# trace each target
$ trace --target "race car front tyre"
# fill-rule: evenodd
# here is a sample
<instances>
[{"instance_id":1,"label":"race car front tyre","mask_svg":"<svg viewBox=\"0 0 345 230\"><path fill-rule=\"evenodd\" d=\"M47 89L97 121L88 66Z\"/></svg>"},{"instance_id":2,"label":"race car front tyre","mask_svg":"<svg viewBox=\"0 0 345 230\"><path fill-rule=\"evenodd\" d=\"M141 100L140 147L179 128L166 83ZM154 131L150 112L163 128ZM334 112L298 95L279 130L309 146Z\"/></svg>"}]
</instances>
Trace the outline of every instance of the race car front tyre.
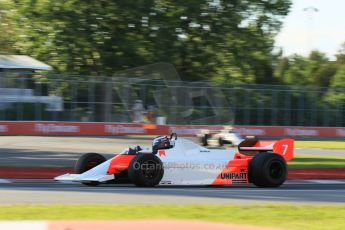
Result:
<instances>
[{"instance_id":1,"label":"race car front tyre","mask_svg":"<svg viewBox=\"0 0 345 230\"><path fill-rule=\"evenodd\" d=\"M128 169L128 174L129 178L136 186L145 187L151 187L155 186L159 184L162 178L164 173L163 164L160 159L156 156L152 154L140 154L134 158L131 162Z\"/></svg>"},{"instance_id":2,"label":"race car front tyre","mask_svg":"<svg viewBox=\"0 0 345 230\"><path fill-rule=\"evenodd\" d=\"M278 187L284 183L287 177L287 165L285 159L280 155L273 153L260 153L255 155L251 161L249 167L249 181L258 187Z\"/></svg>"},{"instance_id":3,"label":"race car front tyre","mask_svg":"<svg viewBox=\"0 0 345 230\"><path fill-rule=\"evenodd\" d=\"M86 153L80 157L76 163L75 168L75 173L77 174L81 174L89 170L106 161L106 158L100 154L96 153ZM99 185L99 182L95 181L90 181L92 182L83 182L83 184L90 186L95 186Z\"/></svg>"}]
</instances>

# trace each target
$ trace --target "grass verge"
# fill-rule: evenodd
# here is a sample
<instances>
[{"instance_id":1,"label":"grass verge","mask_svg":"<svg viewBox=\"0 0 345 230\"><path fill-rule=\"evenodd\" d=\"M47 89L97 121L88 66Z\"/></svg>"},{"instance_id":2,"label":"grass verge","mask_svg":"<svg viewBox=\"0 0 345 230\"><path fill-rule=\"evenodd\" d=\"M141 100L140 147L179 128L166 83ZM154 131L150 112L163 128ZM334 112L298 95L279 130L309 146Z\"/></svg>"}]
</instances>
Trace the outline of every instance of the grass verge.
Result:
<instances>
[{"instance_id":1,"label":"grass verge","mask_svg":"<svg viewBox=\"0 0 345 230\"><path fill-rule=\"evenodd\" d=\"M313 148L330 149L345 149L345 141L295 141L295 147L298 148Z\"/></svg>"},{"instance_id":2,"label":"grass verge","mask_svg":"<svg viewBox=\"0 0 345 230\"><path fill-rule=\"evenodd\" d=\"M288 165L290 169L306 169L315 168L319 169L328 168L345 168L345 155L344 157L340 156L319 156L301 155L297 155L292 161L288 162Z\"/></svg>"},{"instance_id":3,"label":"grass verge","mask_svg":"<svg viewBox=\"0 0 345 230\"><path fill-rule=\"evenodd\" d=\"M320 229L343 229L345 221L345 206L335 205L295 205L275 204L273 205L226 205L222 206L210 205L189 205L185 206L179 205L154 205L150 206L140 205L70 205L53 205L31 206L26 205L6 206L0 206L0 220L117 220L140 219L172 219L195 220L210 221L226 223L245 224L260 226L267 226L288 229L311 229L315 230Z\"/></svg>"}]
</instances>

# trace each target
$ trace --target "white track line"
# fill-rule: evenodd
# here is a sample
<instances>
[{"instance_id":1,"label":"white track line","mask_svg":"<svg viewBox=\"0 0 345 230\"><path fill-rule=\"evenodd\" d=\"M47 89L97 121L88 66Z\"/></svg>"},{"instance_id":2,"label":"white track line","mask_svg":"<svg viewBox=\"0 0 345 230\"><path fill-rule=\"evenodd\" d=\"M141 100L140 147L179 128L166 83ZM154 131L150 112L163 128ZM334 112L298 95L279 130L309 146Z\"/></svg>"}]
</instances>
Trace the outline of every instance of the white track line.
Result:
<instances>
[{"instance_id":1,"label":"white track line","mask_svg":"<svg viewBox=\"0 0 345 230\"><path fill-rule=\"evenodd\" d=\"M345 181L339 180L309 180L309 182L320 184L345 184Z\"/></svg>"},{"instance_id":2,"label":"white track line","mask_svg":"<svg viewBox=\"0 0 345 230\"><path fill-rule=\"evenodd\" d=\"M333 180L321 179L319 180L289 180L284 183L285 184L289 185L296 184L294 185L307 184L345 184L345 180Z\"/></svg>"},{"instance_id":3,"label":"white track line","mask_svg":"<svg viewBox=\"0 0 345 230\"><path fill-rule=\"evenodd\" d=\"M0 229L5 230L44 230L48 229L48 223L45 221L1 221L0 224Z\"/></svg>"}]
</instances>

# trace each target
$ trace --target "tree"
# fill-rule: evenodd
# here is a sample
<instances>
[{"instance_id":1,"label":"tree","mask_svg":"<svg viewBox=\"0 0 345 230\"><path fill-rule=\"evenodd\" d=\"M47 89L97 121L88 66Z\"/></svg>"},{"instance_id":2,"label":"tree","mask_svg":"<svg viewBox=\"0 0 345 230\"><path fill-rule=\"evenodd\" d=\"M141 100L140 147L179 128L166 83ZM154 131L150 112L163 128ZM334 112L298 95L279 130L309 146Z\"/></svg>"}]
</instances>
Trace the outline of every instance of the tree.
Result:
<instances>
[{"instance_id":1,"label":"tree","mask_svg":"<svg viewBox=\"0 0 345 230\"><path fill-rule=\"evenodd\" d=\"M339 67L336 63L330 62L328 63L322 64L314 74L314 81L313 85L319 87L329 87L332 79L336 73Z\"/></svg>"},{"instance_id":2,"label":"tree","mask_svg":"<svg viewBox=\"0 0 345 230\"><path fill-rule=\"evenodd\" d=\"M338 103L344 103L345 101L345 65L342 65L337 72L331 81L330 87L328 92L325 98L326 100L327 101L334 105L335 105Z\"/></svg>"},{"instance_id":3,"label":"tree","mask_svg":"<svg viewBox=\"0 0 345 230\"><path fill-rule=\"evenodd\" d=\"M336 62L339 64L345 64L345 44L344 42L341 46L341 47L336 55Z\"/></svg>"},{"instance_id":4,"label":"tree","mask_svg":"<svg viewBox=\"0 0 345 230\"><path fill-rule=\"evenodd\" d=\"M308 59L306 69L306 76L309 80L311 86L328 87L330 79L328 78L335 74L335 71L332 71L332 65L328 58L327 58L325 54L318 51L312 51L309 56ZM331 76L328 75L331 74Z\"/></svg>"},{"instance_id":5,"label":"tree","mask_svg":"<svg viewBox=\"0 0 345 230\"><path fill-rule=\"evenodd\" d=\"M295 55L289 59L289 68L285 71L284 78L284 83L290 85L302 85L307 86L305 85L310 85L311 83L310 79L307 77L306 72L306 68L308 64L308 60L307 59L303 57L298 55Z\"/></svg>"},{"instance_id":6,"label":"tree","mask_svg":"<svg viewBox=\"0 0 345 230\"><path fill-rule=\"evenodd\" d=\"M15 8L14 3L10 0L2 0L4 1L0 1L0 54L11 54L15 53L15 44L17 36L17 30L16 32L15 22L14 24L13 19L14 17L16 12L12 10Z\"/></svg>"},{"instance_id":7,"label":"tree","mask_svg":"<svg viewBox=\"0 0 345 230\"><path fill-rule=\"evenodd\" d=\"M287 14L291 4L290 0L277 0L273 1L259 0L248 1L232 0L191 0L187 1L175 0L139 0L135 1L105 0L93 1L71 0L60 1L40 0L21 0L18 9L21 16L18 23L22 28L26 28L25 35L19 42L20 52L29 54L54 66L57 71L65 73L108 75L123 69L159 62L168 62L174 64L184 80L212 80L243 83L264 83L271 80L273 76L272 64L273 58L272 51L274 42L273 37L279 30L282 18Z\"/></svg>"},{"instance_id":8,"label":"tree","mask_svg":"<svg viewBox=\"0 0 345 230\"><path fill-rule=\"evenodd\" d=\"M280 83L284 83L285 80L284 80L286 72L290 67L290 61L288 57L282 57L277 60L279 60L277 66L275 68L274 74L277 79L278 79Z\"/></svg>"},{"instance_id":9,"label":"tree","mask_svg":"<svg viewBox=\"0 0 345 230\"><path fill-rule=\"evenodd\" d=\"M304 57L299 55L295 55L290 57L285 57L281 58L275 70L275 77L279 79L282 83L290 85L308 86L323 87L329 87L330 82L332 78L336 72L338 68L338 64L335 62L328 59L325 54L318 51L312 51L308 57Z\"/></svg>"}]
</instances>

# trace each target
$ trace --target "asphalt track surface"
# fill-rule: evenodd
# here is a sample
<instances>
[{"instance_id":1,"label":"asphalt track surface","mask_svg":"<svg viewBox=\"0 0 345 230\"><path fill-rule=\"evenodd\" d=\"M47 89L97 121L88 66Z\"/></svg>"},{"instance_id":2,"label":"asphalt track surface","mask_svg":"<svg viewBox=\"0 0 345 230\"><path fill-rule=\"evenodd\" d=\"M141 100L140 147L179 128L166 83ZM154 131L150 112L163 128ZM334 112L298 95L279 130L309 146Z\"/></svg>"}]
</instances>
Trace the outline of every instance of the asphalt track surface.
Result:
<instances>
[{"instance_id":1,"label":"asphalt track surface","mask_svg":"<svg viewBox=\"0 0 345 230\"><path fill-rule=\"evenodd\" d=\"M100 153L107 158L111 158L116 154L121 153L125 148L134 147L137 145L150 146L153 137L138 137L134 138L130 137L118 137L114 138L100 137L47 137L25 136L0 136L0 166L25 167L74 167L75 162L83 153L94 152Z\"/></svg>"},{"instance_id":2,"label":"asphalt track surface","mask_svg":"<svg viewBox=\"0 0 345 230\"><path fill-rule=\"evenodd\" d=\"M3 181L0 185L0 205L9 204L239 204L247 204L268 202L275 203L287 202L290 203L322 203L345 204L345 181L308 181L296 182L290 181L279 188L269 189L257 188L252 185L215 187L199 186L160 186L153 188L142 188L131 185L119 185L109 184L96 187L90 187L75 183L62 183L50 181L42 182L38 181L6 183Z\"/></svg>"},{"instance_id":3,"label":"asphalt track surface","mask_svg":"<svg viewBox=\"0 0 345 230\"><path fill-rule=\"evenodd\" d=\"M50 181L16 181L12 182L0 179L0 204L219 204L276 202L309 203L330 203L345 204L345 181L326 181L288 182L278 189L267 189L257 188L251 185L226 187L184 186L162 186L154 188L140 188L130 185L104 185L96 187L89 187L75 183L61 183ZM124 137L102 138L80 137L53 137L1 136L0 141L0 166L39 167L73 167L79 156L86 152L96 152L104 154L108 158L130 146L140 145L147 146L151 144L152 137ZM295 154L326 155L338 155L345 156L345 151L341 150L307 149L297 149Z\"/></svg>"}]
</instances>

